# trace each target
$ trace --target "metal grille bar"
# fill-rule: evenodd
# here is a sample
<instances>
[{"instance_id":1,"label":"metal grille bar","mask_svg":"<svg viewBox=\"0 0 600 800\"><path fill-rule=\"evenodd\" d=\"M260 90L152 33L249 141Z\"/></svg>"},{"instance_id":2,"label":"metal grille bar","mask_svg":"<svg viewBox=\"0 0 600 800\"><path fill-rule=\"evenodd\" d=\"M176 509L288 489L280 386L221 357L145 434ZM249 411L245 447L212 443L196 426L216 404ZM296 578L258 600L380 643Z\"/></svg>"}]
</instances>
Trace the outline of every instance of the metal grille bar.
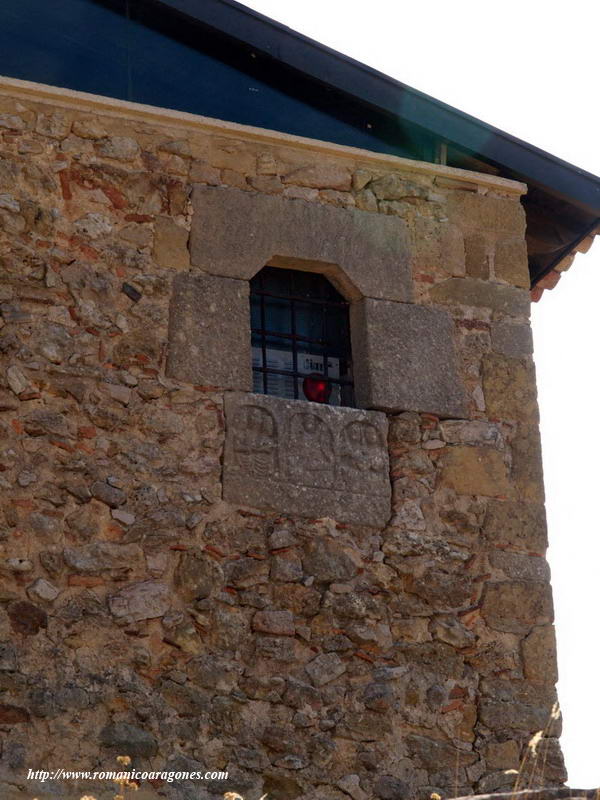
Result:
<instances>
[{"instance_id":1,"label":"metal grille bar","mask_svg":"<svg viewBox=\"0 0 600 800\"><path fill-rule=\"evenodd\" d=\"M349 305L323 275L269 267L265 267L250 281L250 294L253 311L252 331L253 369L264 394L279 394L296 399L304 396L303 381L311 374L338 388L329 402L354 405L351 361L349 320ZM299 354L318 359L317 372L309 373L299 365ZM282 389L281 381L276 386L270 385L268 375L292 378L292 385ZM277 354L288 353L291 370L281 357L278 364ZM332 374L334 363L337 374Z\"/></svg>"}]
</instances>

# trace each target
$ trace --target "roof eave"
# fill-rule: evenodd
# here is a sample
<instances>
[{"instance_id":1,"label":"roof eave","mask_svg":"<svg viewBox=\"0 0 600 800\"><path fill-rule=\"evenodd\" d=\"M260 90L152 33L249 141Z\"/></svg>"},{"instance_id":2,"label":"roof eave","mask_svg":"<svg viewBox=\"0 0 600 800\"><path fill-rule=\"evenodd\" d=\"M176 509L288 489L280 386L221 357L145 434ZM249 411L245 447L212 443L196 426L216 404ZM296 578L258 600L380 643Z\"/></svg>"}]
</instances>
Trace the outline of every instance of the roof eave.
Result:
<instances>
[{"instance_id":1,"label":"roof eave","mask_svg":"<svg viewBox=\"0 0 600 800\"><path fill-rule=\"evenodd\" d=\"M232 38L293 68L317 81L358 99L362 103L427 129L443 139L478 154L511 173L513 177L544 189L576 206L595 217L600 216L600 179L590 173L387 76L380 72L319 43L232 0L150 0L156 5L165 7L193 22L214 28Z\"/></svg>"}]
</instances>

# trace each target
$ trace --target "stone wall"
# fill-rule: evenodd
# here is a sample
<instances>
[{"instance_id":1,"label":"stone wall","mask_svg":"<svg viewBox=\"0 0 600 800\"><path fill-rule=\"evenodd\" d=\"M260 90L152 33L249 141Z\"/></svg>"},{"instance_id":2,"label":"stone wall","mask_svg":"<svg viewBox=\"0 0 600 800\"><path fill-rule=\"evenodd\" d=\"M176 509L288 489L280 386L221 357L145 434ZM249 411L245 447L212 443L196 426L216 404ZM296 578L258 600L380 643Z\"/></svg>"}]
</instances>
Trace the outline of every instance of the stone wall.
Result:
<instances>
[{"instance_id":1,"label":"stone wall","mask_svg":"<svg viewBox=\"0 0 600 800\"><path fill-rule=\"evenodd\" d=\"M0 570L0 782L3 798L79 797L79 790L112 797L106 785L26 782L27 769L113 769L116 755L128 753L142 769L229 770L226 788L253 798L322 800L418 798L507 788L531 734L544 729L545 774L535 781L560 783L565 779L556 720L550 721L556 675L536 399L520 185L484 176L173 115L161 117L114 101L112 109L66 92L65 98L6 90L0 101L0 438ZM248 376L247 356L228 360L235 309L245 305L244 283L268 256L314 261L353 301L354 325L368 324L360 356L364 372L362 402L388 446L392 512L381 525L323 514L326 503L277 508L277 500L243 506L243 478L221 490L228 401ZM310 254L286 238L274 251L257 248L247 276L228 275L199 202L207 187L230 187L249 208L295 201L301 219L353 218L400 236L397 275L352 272L352 248L331 248L328 237ZM224 783L155 783L145 784L138 797L205 800L223 795ZM380 348L384 336L415 319L445 322L418 328L430 355L414 370L420 350ZM447 347L455 360L445 401L455 391L453 411L436 412L414 388L433 368L427 391L437 392ZM181 318L192 284L201 288L205 329L193 353ZM389 509L386 477L373 494ZM230 296L222 293L225 280L242 287ZM229 316L209 314L221 301Z\"/></svg>"}]
</instances>

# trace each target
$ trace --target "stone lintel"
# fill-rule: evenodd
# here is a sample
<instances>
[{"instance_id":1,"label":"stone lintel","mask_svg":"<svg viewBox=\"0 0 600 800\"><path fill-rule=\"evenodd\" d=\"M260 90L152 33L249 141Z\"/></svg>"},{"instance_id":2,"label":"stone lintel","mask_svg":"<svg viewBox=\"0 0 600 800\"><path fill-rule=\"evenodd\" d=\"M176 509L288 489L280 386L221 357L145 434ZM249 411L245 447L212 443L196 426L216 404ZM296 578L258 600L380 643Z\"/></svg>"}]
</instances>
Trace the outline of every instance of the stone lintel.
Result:
<instances>
[{"instance_id":1,"label":"stone lintel","mask_svg":"<svg viewBox=\"0 0 600 800\"><path fill-rule=\"evenodd\" d=\"M369 299L351 305L352 348L358 406L395 412L412 411L432 413L442 417L463 418L467 415L467 401L465 388L458 368L454 345L454 323L449 313L439 308Z\"/></svg>"},{"instance_id":2,"label":"stone lintel","mask_svg":"<svg viewBox=\"0 0 600 800\"><path fill-rule=\"evenodd\" d=\"M169 317L169 335L166 373L168 377L198 385L212 385L226 389L250 390L252 383L250 341L249 288L246 281L201 274L180 273L174 278Z\"/></svg>"},{"instance_id":3,"label":"stone lintel","mask_svg":"<svg viewBox=\"0 0 600 800\"><path fill-rule=\"evenodd\" d=\"M344 209L298 199L247 192L232 188L195 185L193 192L194 213L190 242L192 264L210 274L248 280L267 264L324 272L348 299L357 299L363 296L405 301L412 300L412 281L409 236L406 222L398 217L374 214L356 209Z\"/></svg>"},{"instance_id":4,"label":"stone lintel","mask_svg":"<svg viewBox=\"0 0 600 800\"><path fill-rule=\"evenodd\" d=\"M330 517L341 522L383 527L389 519L391 494L387 445L387 420L384 414L356 409L336 407L257 394L227 393L225 397L226 436L223 478L223 497L227 502L312 518Z\"/></svg>"}]
</instances>

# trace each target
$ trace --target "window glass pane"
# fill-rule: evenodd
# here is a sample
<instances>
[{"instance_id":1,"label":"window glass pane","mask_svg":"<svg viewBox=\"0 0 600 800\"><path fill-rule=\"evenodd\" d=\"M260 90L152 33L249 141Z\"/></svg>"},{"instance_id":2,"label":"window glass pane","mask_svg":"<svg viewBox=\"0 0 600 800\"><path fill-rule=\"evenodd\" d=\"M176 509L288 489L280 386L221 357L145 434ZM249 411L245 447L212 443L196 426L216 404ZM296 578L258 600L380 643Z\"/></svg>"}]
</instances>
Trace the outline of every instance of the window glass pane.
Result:
<instances>
[{"instance_id":1,"label":"window glass pane","mask_svg":"<svg viewBox=\"0 0 600 800\"><path fill-rule=\"evenodd\" d=\"M289 300L278 298L264 297L265 311L265 329L268 331L279 332L291 335L292 331L291 306Z\"/></svg>"},{"instance_id":2,"label":"window glass pane","mask_svg":"<svg viewBox=\"0 0 600 800\"><path fill-rule=\"evenodd\" d=\"M283 270L275 268L266 267L256 276L260 282L262 290L272 295L278 295L289 298L291 285L289 273L289 270Z\"/></svg>"},{"instance_id":3,"label":"window glass pane","mask_svg":"<svg viewBox=\"0 0 600 800\"><path fill-rule=\"evenodd\" d=\"M324 310L324 337L328 344L329 350L334 353L341 355L347 352L349 339L349 329L346 309L342 309L337 307L326 307Z\"/></svg>"},{"instance_id":4,"label":"window glass pane","mask_svg":"<svg viewBox=\"0 0 600 800\"><path fill-rule=\"evenodd\" d=\"M256 296L251 295L250 298L251 326L251 328L253 331L261 328L261 314L260 310L261 306L260 299Z\"/></svg>"},{"instance_id":5,"label":"window glass pane","mask_svg":"<svg viewBox=\"0 0 600 800\"><path fill-rule=\"evenodd\" d=\"M268 374L267 377L268 384L267 389L267 394L291 399L295 399L294 388L294 377L290 375ZM286 362L286 358L289 354L281 352L272 354L268 361L276 363L280 366Z\"/></svg>"},{"instance_id":6,"label":"window glass pane","mask_svg":"<svg viewBox=\"0 0 600 800\"><path fill-rule=\"evenodd\" d=\"M294 296L306 298L321 298L322 292L319 281L315 281L315 274L301 271L294 271L291 280Z\"/></svg>"},{"instance_id":7,"label":"window glass pane","mask_svg":"<svg viewBox=\"0 0 600 800\"><path fill-rule=\"evenodd\" d=\"M295 301L294 306L296 329L296 335L311 341L311 350L317 352L322 352L324 341L323 318L322 308L320 304L311 304Z\"/></svg>"}]
</instances>

